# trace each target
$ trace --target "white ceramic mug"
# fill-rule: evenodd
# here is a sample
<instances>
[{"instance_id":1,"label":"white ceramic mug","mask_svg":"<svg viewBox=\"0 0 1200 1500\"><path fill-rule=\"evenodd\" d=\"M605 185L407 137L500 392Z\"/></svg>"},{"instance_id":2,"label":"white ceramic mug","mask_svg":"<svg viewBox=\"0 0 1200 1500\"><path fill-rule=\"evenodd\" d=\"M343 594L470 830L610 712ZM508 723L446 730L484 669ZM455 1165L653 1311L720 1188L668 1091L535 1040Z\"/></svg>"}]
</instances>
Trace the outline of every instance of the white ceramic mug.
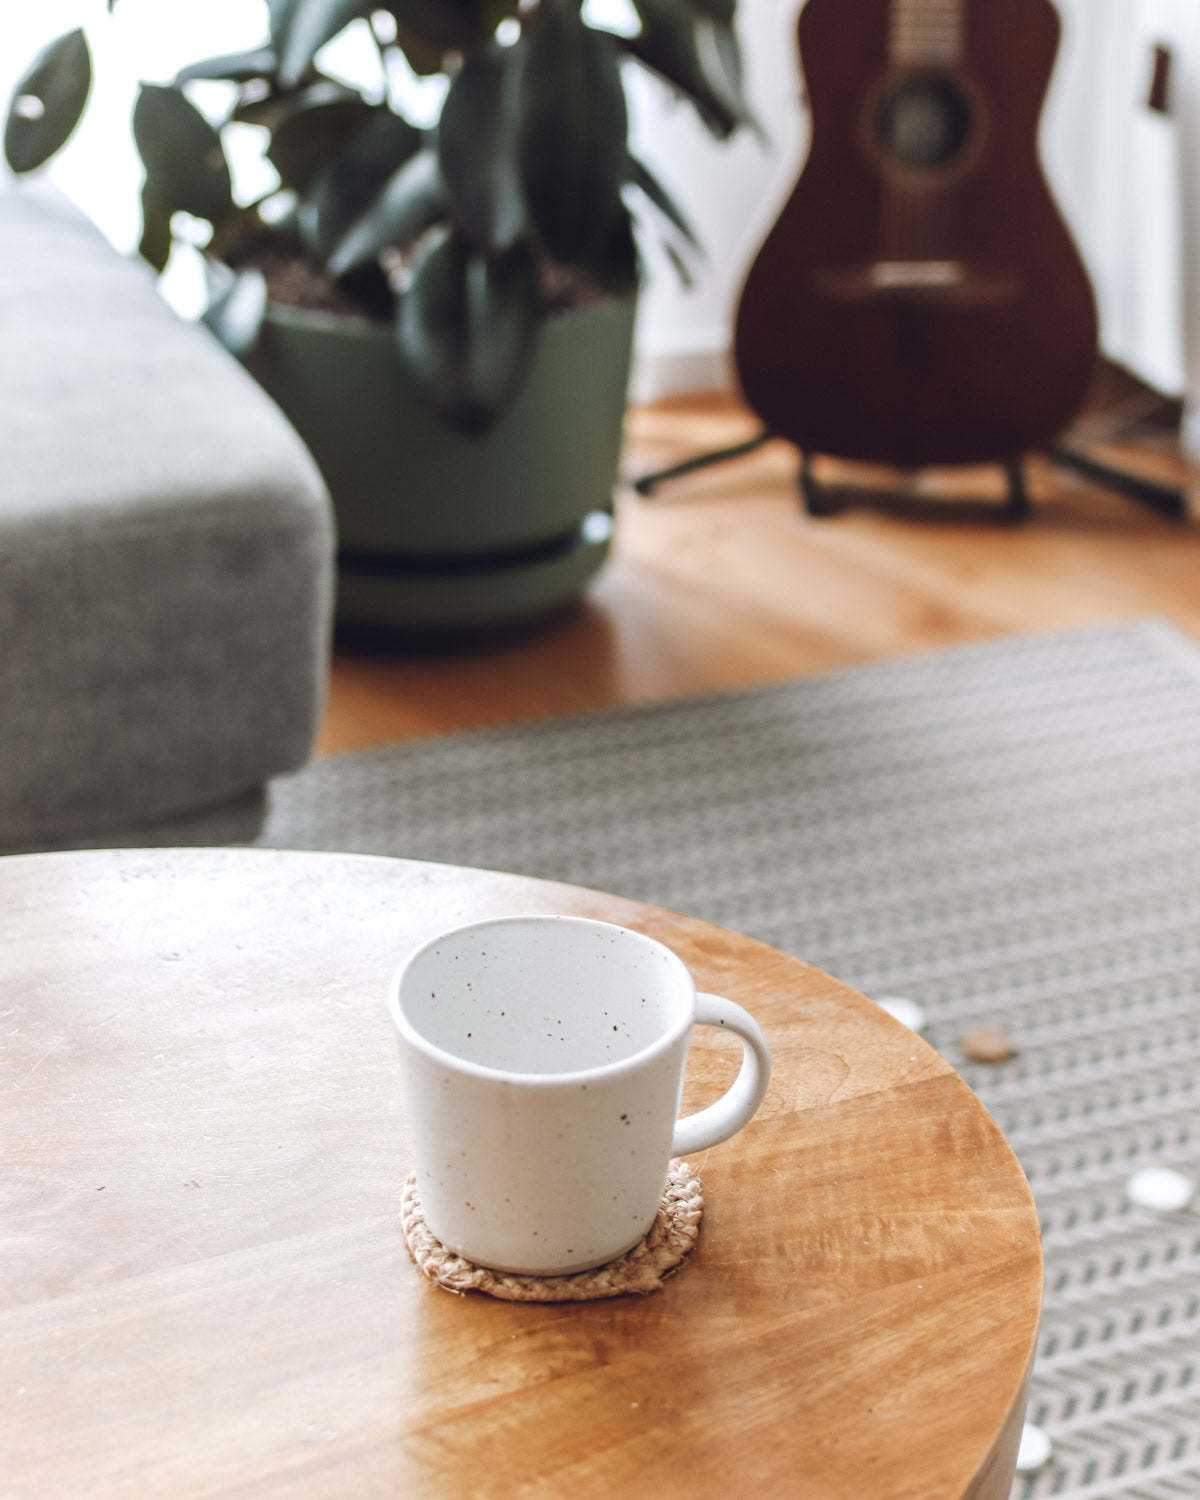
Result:
<instances>
[{"instance_id":1,"label":"white ceramic mug","mask_svg":"<svg viewBox=\"0 0 1200 1500\"><path fill-rule=\"evenodd\" d=\"M660 943L623 927L572 916L523 916L479 922L444 933L412 954L393 980L388 1004L399 1037L405 1102L425 1223L444 1245L478 1264L506 1272L539 1275L565 1274L605 1263L634 1246L647 1233L659 1208L671 1157L705 1149L731 1136L752 1118L768 1086L770 1065L768 1046L758 1023L737 1003L698 992L682 959ZM691 1028L696 1023L723 1027L742 1039L744 1053L740 1073L724 1096L698 1113L677 1121Z\"/></svg>"}]
</instances>

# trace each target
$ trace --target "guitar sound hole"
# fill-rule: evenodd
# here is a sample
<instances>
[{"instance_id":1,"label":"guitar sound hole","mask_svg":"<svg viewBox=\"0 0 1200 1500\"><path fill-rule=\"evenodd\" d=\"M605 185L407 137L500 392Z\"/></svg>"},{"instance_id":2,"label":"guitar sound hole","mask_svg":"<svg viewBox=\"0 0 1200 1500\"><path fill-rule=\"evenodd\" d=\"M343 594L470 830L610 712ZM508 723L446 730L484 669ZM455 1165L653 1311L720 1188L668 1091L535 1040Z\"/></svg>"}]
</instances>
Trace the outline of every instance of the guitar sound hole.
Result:
<instances>
[{"instance_id":1,"label":"guitar sound hole","mask_svg":"<svg viewBox=\"0 0 1200 1500\"><path fill-rule=\"evenodd\" d=\"M876 116L876 136L883 150L900 165L913 170L934 171L949 166L966 146L971 130L970 110L967 99L951 79L934 76L908 79L887 93L881 102Z\"/></svg>"}]
</instances>

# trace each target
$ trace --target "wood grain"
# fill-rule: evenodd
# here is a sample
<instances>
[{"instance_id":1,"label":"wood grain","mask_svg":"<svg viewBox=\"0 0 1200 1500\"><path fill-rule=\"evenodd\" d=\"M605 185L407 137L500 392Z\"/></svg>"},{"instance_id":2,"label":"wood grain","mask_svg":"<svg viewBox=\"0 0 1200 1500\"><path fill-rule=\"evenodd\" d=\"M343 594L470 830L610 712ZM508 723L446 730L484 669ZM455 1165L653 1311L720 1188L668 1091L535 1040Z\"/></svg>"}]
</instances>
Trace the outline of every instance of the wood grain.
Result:
<instances>
[{"instance_id":1,"label":"wood grain","mask_svg":"<svg viewBox=\"0 0 1200 1500\"><path fill-rule=\"evenodd\" d=\"M1164 615L1200 640L1200 529L1167 522L1140 506L1036 459L1028 467L1034 514L1018 527L980 518L977 498L999 503L1005 482L997 469L932 470L910 479L825 461L825 476L894 488L906 482L920 505L904 516L872 502L869 490L843 515L813 520L797 505L795 451L781 440L745 458L671 482L649 499L625 486L619 492L615 554L581 606L530 639L438 654L389 649L337 651L320 748L327 752L423 735L742 686L1012 634ZM1155 398L1116 372L1103 369L1079 431L1098 455L1163 482L1190 481L1174 427L1157 419ZM732 394L708 393L630 410L623 467L626 478L750 436L758 424Z\"/></svg>"},{"instance_id":2,"label":"wood grain","mask_svg":"<svg viewBox=\"0 0 1200 1500\"><path fill-rule=\"evenodd\" d=\"M4 1023L0 1125L7 1148L0 1258L0 1382L6 1394L3 1492L17 1500L63 1497L423 1497L803 1494L807 1500L1003 1500L1008 1494L1040 1304L1041 1262L1035 1207L1012 1153L974 1095L939 1055L860 996L805 964L706 924L594 892L442 866L351 857L243 851L159 851L26 856L0 861L0 984ZM404 1251L397 1208L408 1155L395 1049L383 1002L389 975L410 948L451 923L517 911L571 911L626 923L676 946L703 987L744 1003L766 1027L776 1066L770 1095L752 1126L699 1159L707 1203L698 1247L684 1269L650 1299L539 1308L452 1296L421 1280ZM720 1038L700 1033L688 1079L689 1105L715 1094L734 1062Z\"/></svg>"}]
</instances>

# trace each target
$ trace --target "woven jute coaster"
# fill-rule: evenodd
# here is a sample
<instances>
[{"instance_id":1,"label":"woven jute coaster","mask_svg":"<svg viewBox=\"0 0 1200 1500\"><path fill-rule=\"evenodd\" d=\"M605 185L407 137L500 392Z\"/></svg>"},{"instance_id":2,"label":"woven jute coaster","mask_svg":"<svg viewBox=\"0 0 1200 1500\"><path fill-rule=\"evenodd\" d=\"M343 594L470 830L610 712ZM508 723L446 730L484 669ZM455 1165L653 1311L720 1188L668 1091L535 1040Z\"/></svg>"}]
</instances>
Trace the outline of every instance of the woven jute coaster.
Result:
<instances>
[{"instance_id":1,"label":"woven jute coaster","mask_svg":"<svg viewBox=\"0 0 1200 1500\"><path fill-rule=\"evenodd\" d=\"M505 1274L477 1265L445 1248L427 1227L413 1173L405 1181L401 1203L404 1234L411 1257L421 1273L452 1293L478 1291L502 1300L541 1303L596 1300L633 1293L646 1295L657 1290L668 1275L677 1270L696 1242L703 1205L699 1178L685 1162L677 1158L671 1160L662 1203L652 1226L643 1239L622 1256L602 1266L569 1275L543 1277Z\"/></svg>"}]
</instances>

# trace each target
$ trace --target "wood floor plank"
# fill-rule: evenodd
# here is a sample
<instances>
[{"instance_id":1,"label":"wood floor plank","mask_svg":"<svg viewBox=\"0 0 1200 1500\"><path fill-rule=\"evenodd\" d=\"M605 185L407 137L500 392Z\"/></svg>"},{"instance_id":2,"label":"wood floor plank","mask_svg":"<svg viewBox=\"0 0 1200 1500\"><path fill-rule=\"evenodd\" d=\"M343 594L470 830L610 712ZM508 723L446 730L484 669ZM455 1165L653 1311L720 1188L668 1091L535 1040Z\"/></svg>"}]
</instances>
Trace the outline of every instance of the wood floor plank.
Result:
<instances>
[{"instance_id":1,"label":"wood floor plank","mask_svg":"<svg viewBox=\"0 0 1200 1500\"><path fill-rule=\"evenodd\" d=\"M795 450L778 440L747 456L667 482L648 498L634 492L631 480L651 470L753 436L758 422L731 393L707 392L629 411L614 554L582 604L529 638L437 653L381 648L337 649L318 751L327 753L400 739L748 685L1014 633L1163 615L1200 640L1200 527L1167 522L1145 507L1038 459L1027 465L1032 516L1018 525L978 514L981 502L995 510L1004 500L1004 479L997 468L918 475L905 493L907 514L893 504L900 476L885 476L893 497L887 506L857 502L838 515L813 519L798 504ZM1164 403L1118 379L1116 396L1093 402L1077 431L1105 442L1094 453L1161 482L1186 483L1190 474ZM880 476L826 460L816 467L823 479L844 484Z\"/></svg>"}]
</instances>

